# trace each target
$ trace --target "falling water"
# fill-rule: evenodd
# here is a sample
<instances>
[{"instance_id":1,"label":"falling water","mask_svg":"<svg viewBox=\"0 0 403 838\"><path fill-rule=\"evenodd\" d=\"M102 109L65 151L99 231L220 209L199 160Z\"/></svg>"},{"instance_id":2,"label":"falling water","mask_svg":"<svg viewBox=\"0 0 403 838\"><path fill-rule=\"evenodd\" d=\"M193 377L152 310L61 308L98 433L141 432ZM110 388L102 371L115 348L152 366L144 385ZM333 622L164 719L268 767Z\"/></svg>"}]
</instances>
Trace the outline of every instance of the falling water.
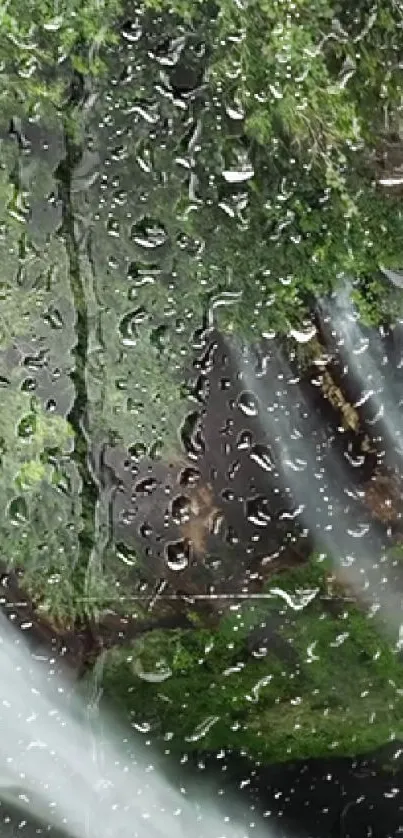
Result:
<instances>
[{"instance_id":1,"label":"falling water","mask_svg":"<svg viewBox=\"0 0 403 838\"><path fill-rule=\"evenodd\" d=\"M322 322L325 332L330 329L337 342L338 355L359 386L362 395L360 401L361 405L370 399L376 413L371 423L376 424L390 450L403 454L403 440L401 432L402 420L401 406L402 397L390 371L390 366L386 362L379 337L372 332L370 339L360 324L359 316L352 302L352 286L348 284L325 302L321 301L320 310Z\"/></svg>"},{"instance_id":2,"label":"falling water","mask_svg":"<svg viewBox=\"0 0 403 838\"><path fill-rule=\"evenodd\" d=\"M385 576L384 564L385 556L379 540L374 533L370 516L363 511L357 486L350 480L343 462L330 448L329 439L320 417L316 417L312 406L304 396L299 379L291 369L285 354L275 349L265 365L259 369L251 358L238 353L238 364L244 386L255 395L260 406L259 421L263 438L268 440L273 459L273 467L280 472L282 484L289 496L292 509L287 515L300 522L302 530L309 531L318 551L327 555L341 571L346 582L368 605L373 613L383 618L397 638L402 621L402 598ZM373 362L371 367L374 378L378 376ZM393 419L389 425L392 434Z\"/></svg>"},{"instance_id":3,"label":"falling water","mask_svg":"<svg viewBox=\"0 0 403 838\"><path fill-rule=\"evenodd\" d=\"M103 712L98 713L96 725L89 725L84 702L72 696L61 679L28 652L22 635L17 633L4 616L0 614L0 729L0 799L43 823L48 824L75 838L175 838L191 834L201 838L242 838L253 833L257 837L263 834L263 827L253 823L243 827L245 813L235 814L232 801L230 818L211 803L211 798L198 799L197 803L181 789L176 789L151 762L141 742L119 728L117 722ZM264 834L269 834L265 825Z\"/></svg>"}]
</instances>

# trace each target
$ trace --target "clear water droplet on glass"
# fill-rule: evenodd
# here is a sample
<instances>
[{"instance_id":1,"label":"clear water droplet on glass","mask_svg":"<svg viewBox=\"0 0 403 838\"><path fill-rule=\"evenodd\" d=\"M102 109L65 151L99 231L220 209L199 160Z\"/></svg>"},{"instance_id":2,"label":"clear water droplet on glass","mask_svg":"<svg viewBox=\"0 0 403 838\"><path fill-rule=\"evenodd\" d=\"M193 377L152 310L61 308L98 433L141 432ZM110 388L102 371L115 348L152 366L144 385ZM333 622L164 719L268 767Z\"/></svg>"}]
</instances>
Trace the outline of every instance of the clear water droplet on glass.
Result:
<instances>
[{"instance_id":1,"label":"clear water droplet on glass","mask_svg":"<svg viewBox=\"0 0 403 838\"><path fill-rule=\"evenodd\" d=\"M259 409L258 399L257 399L256 395L251 392L247 391L243 391L238 398L237 405L240 410L244 414L249 417L253 417L258 415Z\"/></svg>"}]
</instances>

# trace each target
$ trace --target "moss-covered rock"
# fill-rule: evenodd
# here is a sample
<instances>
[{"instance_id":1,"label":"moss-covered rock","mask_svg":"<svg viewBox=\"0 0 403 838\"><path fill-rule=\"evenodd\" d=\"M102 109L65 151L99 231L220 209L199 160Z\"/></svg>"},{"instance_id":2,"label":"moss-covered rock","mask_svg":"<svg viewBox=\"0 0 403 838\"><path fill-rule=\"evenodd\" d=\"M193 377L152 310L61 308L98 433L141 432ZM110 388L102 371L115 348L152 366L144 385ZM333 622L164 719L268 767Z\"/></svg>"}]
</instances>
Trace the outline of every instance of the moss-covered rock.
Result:
<instances>
[{"instance_id":1,"label":"moss-covered rock","mask_svg":"<svg viewBox=\"0 0 403 838\"><path fill-rule=\"evenodd\" d=\"M335 754L349 755L372 750L391 739L402 737L402 666L395 653L379 629L355 603L339 600L335 611L326 596L328 569L313 559L308 569L291 572L273 580L267 592L280 589L301 602L302 591L317 591L310 604L298 611L282 607L284 601L275 593L266 600L234 607L215 632L204 630L154 634L142 641L141 647L112 652L105 662L104 681L106 694L127 712L132 723L176 751L197 750L245 749L251 756L272 762ZM274 630L269 630L265 643L266 650L251 655L246 648L251 628L274 621ZM277 641L279 636L290 645L291 655Z\"/></svg>"}]
</instances>

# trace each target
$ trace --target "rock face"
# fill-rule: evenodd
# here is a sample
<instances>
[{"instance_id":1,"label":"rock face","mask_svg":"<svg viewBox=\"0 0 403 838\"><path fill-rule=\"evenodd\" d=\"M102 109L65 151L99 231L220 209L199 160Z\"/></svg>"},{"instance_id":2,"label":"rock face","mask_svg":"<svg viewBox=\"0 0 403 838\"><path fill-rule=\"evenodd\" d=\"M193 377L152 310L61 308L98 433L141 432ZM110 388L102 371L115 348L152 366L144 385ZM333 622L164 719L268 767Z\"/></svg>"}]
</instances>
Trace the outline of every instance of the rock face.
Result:
<instances>
[{"instance_id":1,"label":"rock face","mask_svg":"<svg viewBox=\"0 0 403 838\"><path fill-rule=\"evenodd\" d=\"M231 599L261 592L263 583L279 572L304 565L316 544L314 526L321 528L349 519L366 528L368 543L382 550L385 543L391 545L390 531L400 531L402 487L398 469L386 464L382 443L359 405L360 393L322 337L304 370L291 354L285 359L281 345L260 346L248 368L235 345L216 332L208 334L202 353L195 362L194 408L180 430L182 448L168 461L107 444L94 453L101 491L107 499L112 539L119 549L131 548L133 557L126 584L140 585L146 601L160 600L154 617L165 620L167 628L179 625L185 612L179 600L200 599L196 609L205 621L227 609ZM71 662L72 669L79 672L95 658L102 647L136 635L137 629L130 611L129 622L113 613L104 616L100 624L78 625L68 634L49 624L34 611L26 618L28 604L18 611L20 623L31 621L40 638ZM298 498L293 491L292 470L302 472L308 467L304 485L308 504L316 491L319 505L315 506L315 517L308 527L298 511ZM292 471L284 472L288 435L295 438L298 457L291 462ZM6 598L18 601L18 580L13 579ZM325 492L317 489L314 481L323 474ZM339 578L339 583L351 597L348 583ZM167 595L166 608L161 601L161 594ZM327 361L318 363L318 353ZM146 621L138 630L148 630ZM355 533L350 541L354 550Z\"/></svg>"},{"instance_id":2,"label":"rock face","mask_svg":"<svg viewBox=\"0 0 403 838\"><path fill-rule=\"evenodd\" d=\"M80 677L88 665L94 661L99 651L97 643L88 626L77 626L74 630L64 631L55 627L40 612L29 598L23 588L23 573L7 570L5 566L0 566L0 603L2 610L15 628L21 630L32 654L39 656L44 665L54 672L58 672L72 681Z\"/></svg>"},{"instance_id":3,"label":"rock face","mask_svg":"<svg viewBox=\"0 0 403 838\"><path fill-rule=\"evenodd\" d=\"M183 450L170 462L143 457L139 459L118 448L105 448L102 467L107 470L114 485L111 514L115 540L136 547L143 556L143 567L149 580L163 579L175 590L195 594L205 592L229 594L257 590L265 575L302 562L310 550L307 538L298 545L300 527L287 513L293 506L272 456L267 432L247 402L249 393L223 338L215 332L205 352L211 359L205 371L198 373L197 391L204 394L199 409L191 414L181 431Z\"/></svg>"},{"instance_id":4,"label":"rock face","mask_svg":"<svg viewBox=\"0 0 403 838\"><path fill-rule=\"evenodd\" d=\"M314 491L317 477L324 474L326 491L321 495L318 489L317 525L322 529L345 516L367 530L368 543L382 550L390 541L390 524L398 528L401 512L401 482L398 471L385 462L383 441L373 426L366 401L360 408L361 391L339 360L335 349L321 334L316 349L327 360L318 363L315 353L303 371L292 354L285 359L281 345L259 346L252 365L246 366L236 346L216 332L208 334L202 353L195 361L196 377L194 392L196 406L181 429L182 450L170 461L152 459L115 447L104 448L102 468L113 488L110 505L114 542L131 546L141 558L141 568L151 592L153 588L183 595L228 597L259 592L265 580L273 574L305 562L316 543L314 532L297 513L298 500L283 468L288 434L296 434L299 461L292 465L298 472L310 458L305 484L308 495ZM356 538L351 534L352 551Z\"/></svg>"},{"instance_id":5,"label":"rock face","mask_svg":"<svg viewBox=\"0 0 403 838\"><path fill-rule=\"evenodd\" d=\"M371 479L364 487L365 501L375 518L385 524L395 524L401 520L403 508L403 500L402 487L396 474L386 472L382 474L381 472L375 472Z\"/></svg>"}]
</instances>

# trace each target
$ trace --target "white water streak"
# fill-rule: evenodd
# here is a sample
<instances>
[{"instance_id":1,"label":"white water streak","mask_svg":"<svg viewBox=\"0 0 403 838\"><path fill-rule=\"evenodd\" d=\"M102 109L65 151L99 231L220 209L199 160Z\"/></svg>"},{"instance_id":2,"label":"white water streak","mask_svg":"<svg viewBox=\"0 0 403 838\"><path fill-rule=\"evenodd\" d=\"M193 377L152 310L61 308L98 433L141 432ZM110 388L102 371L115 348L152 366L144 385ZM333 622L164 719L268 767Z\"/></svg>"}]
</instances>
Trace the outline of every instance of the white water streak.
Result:
<instances>
[{"instance_id":1,"label":"white water streak","mask_svg":"<svg viewBox=\"0 0 403 838\"><path fill-rule=\"evenodd\" d=\"M331 327L338 335L338 351L342 360L348 367L349 371L359 383L365 397L370 391L376 414L374 421L378 424L390 448L397 450L399 454L403 454L403 445L402 434L403 416L400 408L402 396L388 376L380 340L373 333L370 341L361 328L351 298L351 285L346 285L331 302L321 306L323 318L329 318Z\"/></svg>"},{"instance_id":2,"label":"white water streak","mask_svg":"<svg viewBox=\"0 0 403 838\"><path fill-rule=\"evenodd\" d=\"M22 638L0 612L0 798L44 822L65 830L73 838L179 838L190 835L196 838L238 838L267 835L267 826L243 826L243 812L238 819L231 800L231 814L229 819L211 803L211 793L196 803L168 782L150 761L152 754L148 753L139 738L119 728L116 722L104 713L94 714L89 726L87 710L77 697L69 696L64 683L31 656Z\"/></svg>"},{"instance_id":3,"label":"white water streak","mask_svg":"<svg viewBox=\"0 0 403 838\"><path fill-rule=\"evenodd\" d=\"M382 569L382 557L367 536L368 530L362 521L357 522L357 513L354 507L355 488L349 482L344 464L334 456L326 458L326 467L322 466L322 460L327 444L324 430L314 418L311 406L304 397L298 382L293 375L286 359L279 354L273 356L264 377L256 377L250 355L246 360L239 352L237 361L244 385L256 395L261 406L259 418L264 437L268 442L281 477L282 486L290 490L296 507L302 507L301 520L309 529L318 549L326 553L340 569L344 580L356 593L359 599L365 599L373 614L379 612L396 634L402 622L402 597L387 580ZM397 432L392 402L390 406L392 418L388 420L390 431L396 443ZM301 417L310 417L309 433L304 432ZM302 455L306 464L305 468L294 468L292 463L302 464ZM348 344L348 351L352 353L352 345Z\"/></svg>"}]
</instances>

